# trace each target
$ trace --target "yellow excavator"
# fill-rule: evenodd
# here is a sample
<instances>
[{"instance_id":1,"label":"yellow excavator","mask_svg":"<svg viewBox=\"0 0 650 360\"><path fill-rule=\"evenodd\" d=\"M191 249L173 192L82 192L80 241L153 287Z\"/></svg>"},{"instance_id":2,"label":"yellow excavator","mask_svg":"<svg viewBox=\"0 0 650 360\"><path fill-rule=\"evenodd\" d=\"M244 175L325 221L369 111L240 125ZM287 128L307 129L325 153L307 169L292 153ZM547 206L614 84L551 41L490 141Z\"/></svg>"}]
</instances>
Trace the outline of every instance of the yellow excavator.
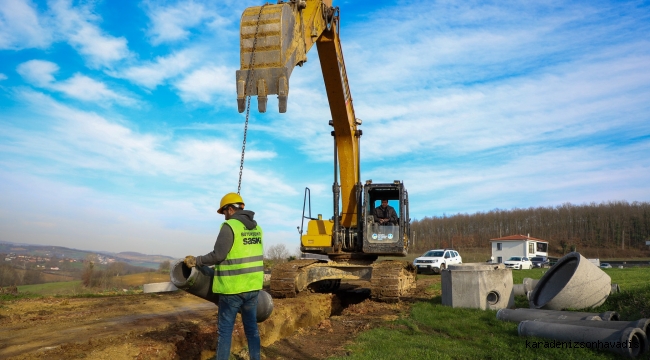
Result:
<instances>
[{"instance_id":1,"label":"yellow excavator","mask_svg":"<svg viewBox=\"0 0 650 360\"><path fill-rule=\"evenodd\" d=\"M359 142L363 132L358 127L363 122L355 117L339 36L339 7L332 7L332 0L292 0L248 8L242 13L240 29L240 69L236 73L237 100L239 113L249 110L251 96L257 96L259 112L266 112L268 95L278 94L279 113L286 113L290 76L295 66L300 66L307 61L307 53L316 43L331 113L329 125L333 127L334 151L333 214L332 219L323 219L321 215L312 219L309 189L305 189L303 208L303 220L308 219L307 228L300 226L301 252L309 254L320 254L324 259L302 259L275 266L271 273L270 292L273 297L294 297L303 290L322 291L334 291L343 280L370 280L371 297L380 301L397 301L415 287L415 268L405 261L376 261L379 256L404 257L408 250L410 227L408 192L399 179L389 183L374 183L369 179L363 185L360 180L360 162ZM379 224L373 216L374 209L380 205L381 200L389 200L398 215L397 223Z\"/></svg>"}]
</instances>

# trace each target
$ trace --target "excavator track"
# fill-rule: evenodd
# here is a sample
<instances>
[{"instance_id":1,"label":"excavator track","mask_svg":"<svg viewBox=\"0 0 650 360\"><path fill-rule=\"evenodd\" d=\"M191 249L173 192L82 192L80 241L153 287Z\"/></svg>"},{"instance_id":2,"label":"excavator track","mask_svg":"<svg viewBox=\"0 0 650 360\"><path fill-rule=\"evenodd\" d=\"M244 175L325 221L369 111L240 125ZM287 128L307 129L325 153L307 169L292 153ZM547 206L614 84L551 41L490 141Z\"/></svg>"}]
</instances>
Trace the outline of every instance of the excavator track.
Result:
<instances>
[{"instance_id":1,"label":"excavator track","mask_svg":"<svg viewBox=\"0 0 650 360\"><path fill-rule=\"evenodd\" d=\"M295 298L297 294L296 280L297 280L300 269L318 262L318 260L310 259L308 260L295 260L287 263L275 265L272 270L271 274L270 289L270 293L272 297L281 298Z\"/></svg>"},{"instance_id":2,"label":"excavator track","mask_svg":"<svg viewBox=\"0 0 650 360\"><path fill-rule=\"evenodd\" d=\"M371 298L378 301L387 302L398 302L400 298L407 295L411 290L415 288L415 284L416 268L410 263L402 261L384 261L373 264L373 268L371 282Z\"/></svg>"}]
</instances>

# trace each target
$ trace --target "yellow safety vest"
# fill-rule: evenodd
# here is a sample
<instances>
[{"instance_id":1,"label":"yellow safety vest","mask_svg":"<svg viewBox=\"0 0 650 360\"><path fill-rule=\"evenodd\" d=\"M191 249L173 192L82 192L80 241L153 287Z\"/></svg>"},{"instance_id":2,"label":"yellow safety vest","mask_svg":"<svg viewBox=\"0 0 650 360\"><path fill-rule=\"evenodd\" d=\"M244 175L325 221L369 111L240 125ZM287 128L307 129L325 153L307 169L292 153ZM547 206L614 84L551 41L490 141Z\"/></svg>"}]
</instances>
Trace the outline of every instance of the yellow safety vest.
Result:
<instances>
[{"instance_id":1,"label":"yellow safety vest","mask_svg":"<svg viewBox=\"0 0 650 360\"><path fill-rule=\"evenodd\" d=\"M262 243L263 231L259 225L251 230L246 229L243 223L235 219L231 219L224 222L221 226L227 223L233 231L234 237L233 245L225 260L215 265L215 275L213 281L213 292L221 294L237 294L262 289L264 276L263 271L263 247Z\"/></svg>"}]
</instances>

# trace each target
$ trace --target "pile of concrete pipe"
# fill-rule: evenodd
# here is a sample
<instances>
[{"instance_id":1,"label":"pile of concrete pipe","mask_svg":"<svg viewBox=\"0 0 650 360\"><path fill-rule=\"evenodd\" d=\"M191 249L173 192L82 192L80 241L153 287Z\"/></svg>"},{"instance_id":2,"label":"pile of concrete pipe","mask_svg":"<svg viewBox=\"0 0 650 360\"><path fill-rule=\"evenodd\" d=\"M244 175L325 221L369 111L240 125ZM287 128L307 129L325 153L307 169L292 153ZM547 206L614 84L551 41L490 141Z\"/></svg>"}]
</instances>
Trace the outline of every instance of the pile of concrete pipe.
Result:
<instances>
[{"instance_id":1,"label":"pile of concrete pipe","mask_svg":"<svg viewBox=\"0 0 650 360\"><path fill-rule=\"evenodd\" d=\"M212 287L214 275L214 269L207 266L196 267L190 268L185 265L182 259L173 262L170 271L170 275L171 281L176 287L196 296L214 303L218 305L219 295L212 292ZM260 290L258 297L257 312L257 322L261 322L269 318L273 310L273 302L271 296L265 290Z\"/></svg>"},{"instance_id":2,"label":"pile of concrete pipe","mask_svg":"<svg viewBox=\"0 0 650 360\"><path fill-rule=\"evenodd\" d=\"M502 309L497 312L497 319L504 321L519 322L518 331L519 336L535 337L564 342L570 342L573 347L576 343L578 346L609 351L627 357L634 358L645 354L649 352L647 333L650 329L650 319L643 319L632 321L620 321L617 313L613 311L601 313L594 313L530 309Z\"/></svg>"}]
</instances>

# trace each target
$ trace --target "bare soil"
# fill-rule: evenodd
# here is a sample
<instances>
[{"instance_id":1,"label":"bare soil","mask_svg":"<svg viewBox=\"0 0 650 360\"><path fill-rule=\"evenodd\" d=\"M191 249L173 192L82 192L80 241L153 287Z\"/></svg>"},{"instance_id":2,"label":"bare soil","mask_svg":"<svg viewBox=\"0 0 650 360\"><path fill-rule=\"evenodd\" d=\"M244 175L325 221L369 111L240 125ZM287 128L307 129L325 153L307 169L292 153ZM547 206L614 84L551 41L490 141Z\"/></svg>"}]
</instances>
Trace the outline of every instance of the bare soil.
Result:
<instances>
[{"instance_id":1,"label":"bare soil","mask_svg":"<svg viewBox=\"0 0 650 360\"><path fill-rule=\"evenodd\" d=\"M216 340L216 305L184 292L146 294L85 298L55 298L25 299L0 302L0 358L21 359L207 359L213 357ZM439 276L419 276L417 287L411 296L396 304L379 303L370 300L364 283L344 284L336 294L300 294L296 299L274 299L274 315L260 325L263 347L263 357L267 359L321 359L336 355L347 355L345 345L359 333L383 323L407 315L412 302L430 299L440 293L427 288L440 280ZM234 341L233 348L237 357L247 358L241 342ZM239 319L235 331L235 336L243 336Z\"/></svg>"}]
</instances>

